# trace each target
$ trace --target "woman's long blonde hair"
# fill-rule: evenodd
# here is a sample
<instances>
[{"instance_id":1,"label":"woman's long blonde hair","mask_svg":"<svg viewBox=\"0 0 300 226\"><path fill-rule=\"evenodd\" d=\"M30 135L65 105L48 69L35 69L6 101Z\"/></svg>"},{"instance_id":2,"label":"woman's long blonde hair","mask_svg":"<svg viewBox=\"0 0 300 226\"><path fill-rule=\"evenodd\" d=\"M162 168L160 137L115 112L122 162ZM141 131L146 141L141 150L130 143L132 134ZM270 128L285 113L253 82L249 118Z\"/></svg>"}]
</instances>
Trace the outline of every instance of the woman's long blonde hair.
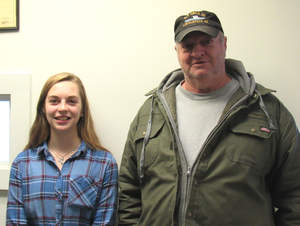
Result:
<instances>
[{"instance_id":1,"label":"woman's long blonde hair","mask_svg":"<svg viewBox=\"0 0 300 226\"><path fill-rule=\"evenodd\" d=\"M38 102L36 112L36 116L33 124L31 128L29 136L29 140L25 148L26 149L32 148L36 147L40 145L45 141L49 139L50 135L50 127L48 122L44 113L45 101L47 95L50 89L56 84L63 81L69 81L73 82L77 84L79 89L79 93L82 103L82 116L79 120L77 127L78 131L78 135L90 148L98 150L107 150L101 145L97 135L95 131L94 126L93 120L91 115L88 101L85 89L81 80L75 75L67 72L63 72L52 76L47 80L42 89Z\"/></svg>"}]
</instances>

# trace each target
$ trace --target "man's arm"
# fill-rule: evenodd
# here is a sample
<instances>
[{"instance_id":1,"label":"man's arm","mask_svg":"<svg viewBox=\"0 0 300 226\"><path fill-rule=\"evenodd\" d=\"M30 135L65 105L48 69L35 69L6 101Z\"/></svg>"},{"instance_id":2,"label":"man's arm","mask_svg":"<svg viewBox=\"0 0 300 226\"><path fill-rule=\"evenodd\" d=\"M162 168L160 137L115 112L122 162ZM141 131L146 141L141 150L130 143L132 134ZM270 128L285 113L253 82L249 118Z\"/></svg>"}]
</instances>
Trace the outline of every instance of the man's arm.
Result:
<instances>
[{"instance_id":1,"label":"man's arm","mask_svg":"<svg viewBox=\"0 0 300 226\"><path fill-rule=\"evenodd\" d=\"M281 105L283 111L281 111L279 123L280 140L278 141L279 147L279 153L283 153L281 155L282 162L279 167L276 174L274 176L274 182L271 188L273 196L273 200L274 206L278 209L275 214L275 218L276 226L296 226L300 225L300 135L294 120L288 111Z\"/></svg>"},{"instance_id":2,"label":"man's arm","mask_svg":"<svg viewBox=\"0 0 300 226\"><path fill-rule=\"evenodd\" d=\"M139 219L141 210L141 194L138 174L137 165L137 159L136 154L135 145L133 140L136 129L136 118L130 128L122 159L121 164L119 178L119 226L126 225L136 225Z\"/></svg>"}]
</instances>

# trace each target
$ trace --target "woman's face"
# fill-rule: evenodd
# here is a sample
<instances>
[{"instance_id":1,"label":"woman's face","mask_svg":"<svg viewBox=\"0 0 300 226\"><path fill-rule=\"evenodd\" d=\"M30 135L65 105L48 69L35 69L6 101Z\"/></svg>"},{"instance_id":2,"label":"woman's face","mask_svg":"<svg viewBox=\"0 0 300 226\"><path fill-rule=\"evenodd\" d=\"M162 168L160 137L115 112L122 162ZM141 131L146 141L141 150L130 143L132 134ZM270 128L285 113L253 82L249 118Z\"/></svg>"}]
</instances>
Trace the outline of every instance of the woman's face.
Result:
<instances>
[{"instance_id":1,"label":"woman's face","mask_svg":"<svg viewBox=\"0 0 300 226\"><path fill-rule=\"evenodd\" d=\"M80 97L78 85L74 82L70 81L62 81L52 86L47 95L45 99L45 105L44 109L47 120L50 126L51 133L59 133L64 132L77 133L77 125L79 120L82 115L82 101Z\"/></svg>"}]
</instances>

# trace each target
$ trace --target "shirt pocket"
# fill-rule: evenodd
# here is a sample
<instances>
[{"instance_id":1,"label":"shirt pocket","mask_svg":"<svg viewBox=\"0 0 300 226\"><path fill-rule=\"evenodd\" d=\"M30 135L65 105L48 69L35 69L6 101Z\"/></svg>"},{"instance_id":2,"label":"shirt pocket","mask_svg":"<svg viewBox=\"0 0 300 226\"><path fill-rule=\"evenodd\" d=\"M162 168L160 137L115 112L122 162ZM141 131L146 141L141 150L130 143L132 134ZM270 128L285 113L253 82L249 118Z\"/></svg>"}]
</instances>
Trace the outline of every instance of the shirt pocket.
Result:
<instances>
[{"instance_id":1,"label":"shirt pocket","mask_svg":"<svg viewBox=\"0 0 300 226\"><path fill-rule=\"evenodd\" d=\"M98 184L94 181L92 177L86 176L79 176L75 178L70 177L69 185L69 189L68 202L67 200L68 205L76 206L81 207L94 208L96 202L98 190Z\"/></svg>"},{"instance_id":2,"label":"shirt pocket","mask_svg":"<svg viewBox=\"0 0 300 226\"><path fill-rule=\"evenodd\" d=\"M228 155L231 161L241 164L245 167L253 169L257 172L263 175L267 172L271 165L272 155L272 133L274 132L269 129L267 121L262 119L254 118L248 118L248 120L239 123L231 127L230 139L228 143L227 150Z\"/></svg>"}]
</instances>

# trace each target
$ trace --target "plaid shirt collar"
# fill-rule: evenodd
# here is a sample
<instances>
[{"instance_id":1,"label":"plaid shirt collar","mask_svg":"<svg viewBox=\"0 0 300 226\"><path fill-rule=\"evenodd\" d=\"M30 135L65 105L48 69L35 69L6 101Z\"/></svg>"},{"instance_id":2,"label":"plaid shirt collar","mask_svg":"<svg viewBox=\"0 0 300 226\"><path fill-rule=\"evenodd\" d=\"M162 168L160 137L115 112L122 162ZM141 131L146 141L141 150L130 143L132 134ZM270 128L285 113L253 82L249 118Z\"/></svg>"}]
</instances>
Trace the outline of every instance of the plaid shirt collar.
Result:
<instances>
[{"instance_id":1,"label":"plaid shirt collar","mask_svg":"<svg viewBox=\"0 0 300 226\"><path fill-rule=\"evenodd\" d=\"M51 155L50 154L48 147L48 143L49 142L45 141L41 145L35 148L37 152L38 155L41 156L43 155L46 159L47 158ZM81 143L74 157L78 157L78 156L86 154L88 148L86 143L83 141L81 141Z\"/></svg>"}]
</instances>

